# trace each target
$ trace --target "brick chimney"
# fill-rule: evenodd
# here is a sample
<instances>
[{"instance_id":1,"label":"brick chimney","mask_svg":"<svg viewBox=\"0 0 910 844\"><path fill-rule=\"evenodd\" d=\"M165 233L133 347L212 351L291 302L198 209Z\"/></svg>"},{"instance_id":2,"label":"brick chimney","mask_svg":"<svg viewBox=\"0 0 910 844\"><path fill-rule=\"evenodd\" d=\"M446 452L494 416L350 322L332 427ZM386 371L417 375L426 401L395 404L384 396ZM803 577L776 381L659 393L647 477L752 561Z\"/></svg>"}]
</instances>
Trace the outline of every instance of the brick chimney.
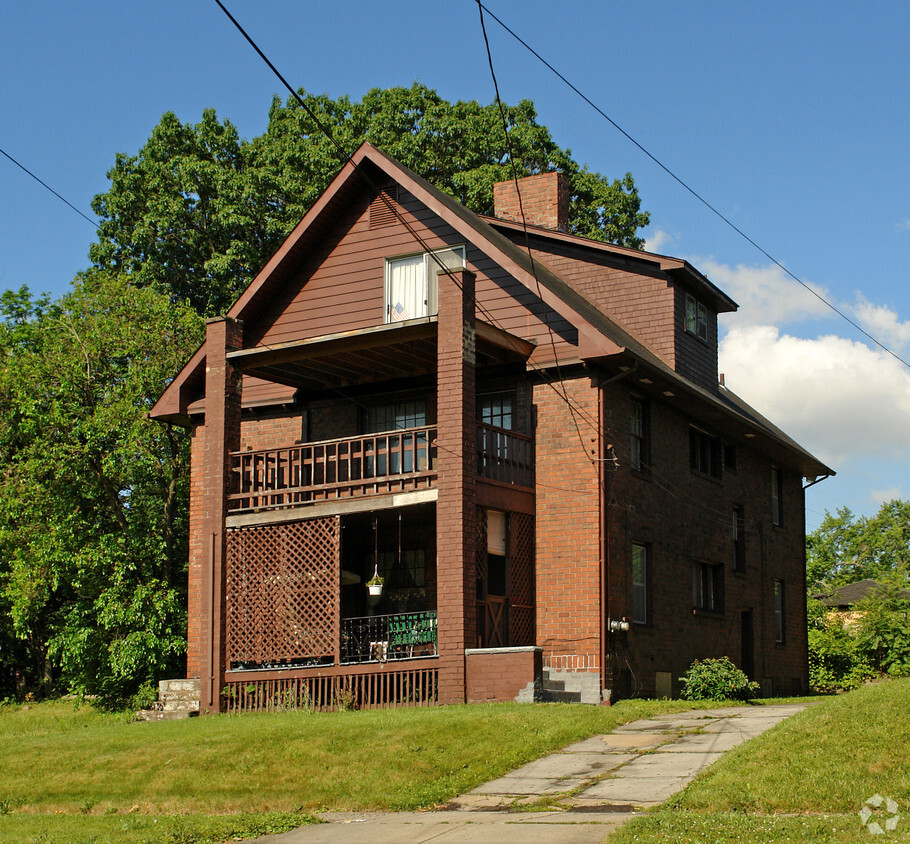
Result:
<instances>
[{"instance_id":1,"label":"brick chimney","mask_svg":"<svg viewBox=\"0 0 910 844\"><path fill-rule=\"evenodd\" d=\"M563 173L549 172L518 179L521 201L520 206L515 180L494 184L494 216L501 219L518 222L522 221L522 209L526 223L565 232L568 226L569 196L568 180Z\"/></svg>"}]
</instances>

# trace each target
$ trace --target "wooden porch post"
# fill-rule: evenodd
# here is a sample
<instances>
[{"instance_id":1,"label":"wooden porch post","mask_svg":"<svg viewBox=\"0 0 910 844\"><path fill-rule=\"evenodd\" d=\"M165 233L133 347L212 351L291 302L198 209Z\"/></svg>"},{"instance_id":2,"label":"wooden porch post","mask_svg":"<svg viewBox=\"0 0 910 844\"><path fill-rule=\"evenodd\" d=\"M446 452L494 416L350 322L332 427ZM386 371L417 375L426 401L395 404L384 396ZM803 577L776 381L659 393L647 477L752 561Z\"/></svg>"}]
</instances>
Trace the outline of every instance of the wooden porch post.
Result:
<instances>
[{"instance_id":1,"label":"wooden porch post","mask_svg":"<svg viewBox=\"0 0 910 844\"><path fill-rule=\"evenodd\" d=\"M439 667L438 703L463 703L465 699L465 647L475 647L477 638L475 582L477 525L476 503L475 331L474 274L465 270L456 270L449 274L442 270L438 274L437 428L438 481L437 518L437 596Z\"/></svg>"},{"instance_id":2,"label":"wooden porch post","mask_svg":"<svg viewBox=\"0 0 910 844\"><path fill-rule=\"evenodd\" d=\"M225 519L227 511L227 496L232 489L231 452L238 451L240 444L241 375L227 360L226 353L242 347L242 323L230 318L215 318L206 322L205 432L204 446L202 503L203 507L202 530L207 559L203 569L201 604L203 618L201 626L202 673L200 693L200 711L219 712L221 707L221 690L224 679L224 643Z\"/></svg>"}]
</instances>

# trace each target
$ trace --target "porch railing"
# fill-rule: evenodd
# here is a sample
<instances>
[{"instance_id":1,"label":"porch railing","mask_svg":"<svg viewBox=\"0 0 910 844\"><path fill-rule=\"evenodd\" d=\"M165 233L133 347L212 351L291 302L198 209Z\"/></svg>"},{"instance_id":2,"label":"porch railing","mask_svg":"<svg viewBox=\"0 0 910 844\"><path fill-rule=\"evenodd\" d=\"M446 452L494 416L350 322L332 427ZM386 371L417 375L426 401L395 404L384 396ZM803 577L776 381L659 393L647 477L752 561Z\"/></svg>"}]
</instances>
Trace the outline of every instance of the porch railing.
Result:
<instances>
[{"instance_id":1,"label":"porch railing","mask_svg":"<svg viewBox=\"0 0 910 844\"><path fill-rule=\"evenodd\" d=\"M278 449L241 452L233 454L233 469L239 476L239 491L229 496L230 508L235 511L285 506L379 493L432 487L436 477L436 427L420 427L347 438L300 444Z\"/></svg>"},{"instance_id":2,"label":"porch railing","mask_svg":"<svg viewBox=\"0 0 910 844\"><path fill-rule=\"evenodd\" d=\"M388 665L378 664L261 673L249 672L231 672L226 676L221 699L222 711L232 713L302 710L329 711L340 709L362 709L434 706L438 696L438 674L437 659L419 662Z\"/></svg>"},{"instance_id":3,"label":"porch railing","mask_svg":"<svg viewBox=\"0 0 910 844\"><path fill-rule=\"evenodd\" d=\"M229 496L229 508L236 512L307 504L336 499L435 487L437 475L437 430L434 425L367 435L306 443L275 449L237 452L232 455L237 481L236 491ZM478 422L476 434L477 472L481 478L531 489L534 482L534 442L531 436Z\"/></svg>"},{"instance_id":4,"label":"porch railing","mask_svg":"<svg viewBox=\"0 0 910 844\"><path fill-rule=\"evenodd\" d=\"M492 480L518 486L530 488L534 482L534 445L532 436L482 423L477 424L477 444L478 476Z\"/></svg>"},{"instance_id":5,"label":"porch railing","mask_svg":"<svg viewBox=\"0 0 910 844\"><path fill-rule=\"evenodd\" d=\"M437 652L437 616L435 611L419 612L341 619L341 664L354 664L370 662L383 662L408 659L424 656L435 656Z\"/></svg>"}]
</instances>

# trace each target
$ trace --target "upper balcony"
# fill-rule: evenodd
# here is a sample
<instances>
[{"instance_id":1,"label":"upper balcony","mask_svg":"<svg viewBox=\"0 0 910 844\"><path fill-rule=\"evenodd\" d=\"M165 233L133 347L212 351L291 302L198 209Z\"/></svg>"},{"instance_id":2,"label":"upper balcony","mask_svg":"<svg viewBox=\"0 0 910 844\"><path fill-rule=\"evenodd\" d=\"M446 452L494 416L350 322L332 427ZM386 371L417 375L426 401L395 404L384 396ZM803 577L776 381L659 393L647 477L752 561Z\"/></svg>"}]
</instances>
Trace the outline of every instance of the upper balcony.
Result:
<instances>
[{"instance_id":1,"label":"upper balcony","mask_svg":"<svg viewBox=\"0 0 910 844\"><path fill-rule=\"evenodd\" d=\"M354 437L296 444L282 448L234 453L235 491L229 495L229 508L235 513L301 506L337 500L434 488L437 482L437 427L423 426ZM476 442L477 476L482 479L523 489L534 488L534 442L531 436L477 422Z\"/></svg>"}]
</instances>

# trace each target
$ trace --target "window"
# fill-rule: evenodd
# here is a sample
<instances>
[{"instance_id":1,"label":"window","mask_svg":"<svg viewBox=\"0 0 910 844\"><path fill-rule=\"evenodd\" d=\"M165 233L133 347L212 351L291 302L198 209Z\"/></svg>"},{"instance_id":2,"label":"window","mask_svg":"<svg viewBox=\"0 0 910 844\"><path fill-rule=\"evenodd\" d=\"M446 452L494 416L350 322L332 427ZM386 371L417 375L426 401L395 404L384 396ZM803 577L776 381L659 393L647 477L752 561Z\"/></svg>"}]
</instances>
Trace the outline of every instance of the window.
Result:
<instances>
[{"instance_id":1,"label":"window","mask_svg":"<svg viewBox=\"0 0 910 844\"><path fill-rule=\"evenodd\" d=\"M745 571L745 523L744 508L741 506L734 506L732 513L733 541L733 565L734 571L741 572Z\"/></svg>"},{"instance_id":2,"label":"window","mask_svg":"<svg viewBox=\"0 0 910 844\"><path fill-rule=\"evenodd\" d=\"M721 444L718 438L695 428L690 428L690 464L692 471L718 478L722 478L722 465Z\"/></svg>"},{"instance_id":3,"label":"window","mask_svg":"<svg viewBox=\"0 0 910 844\"><path fill-rule=\"evenodd\" d=\"M477 396L477 401L479 422L507 430L513 430L514 398L511 393L498 393Z\"/></svg>"},{"instance_id":4,"label":"window","mask_svg":"<svg viewBox=\"0 0 910 844\"><path fill-rule=\"evenodd\" d=\"M451 269L459 269L465 267L464 246L434 252L386 260L385 293L386 297L385 322L390 323L437 314L438 306L437 273L441 265Z\"/></svg>"},{"instance_id":5,"label":"window","mask_svg":"<svg viewBox=\"0 0 910 844\"><path fill-rule=\"evenodd\" d=\"M649 420L648 407L644 401L633 398L631 405L630 428L631 432L630 439L630 465L632 470L641 473L648 473L650 469L650 451Z\"/></svg>"},{"instance_id":6,"label":"window","mask_svg":"<svg viewBox=\"0 0 910 844\"><path fill-rule=\"evenodd\" d=\"M771 495L772 523L776 526L783 526L782 482L780 469L775 466L771 466Z\"/></svg>"},{"instance_id":7,"label":"window","mask_svg":"<svg viewBox=\"0 0 910 844\"><path fill-rule=\"evenodd\" d=\"M364 471L366 477L382 476L414 471L416 458L418 470L425 470L427 466L427 432L422 432L377 437L364 443ZM366 407L364 415L363 434L376 434L425 427L427 423L426 402L421 398Z\"/></svg>"},{"instance_id":8,"label":"window","mask_svg":"<svg viewBox=\"0 0 910 844\"><path fill-rule=\"evenodd\" d=\"M426 425L426 402L422 399L409 400L371 406L366 408L364 423L364 433L370 434L409 428L421 427Z\"/></svg>"},{"instance_id":9,"label":"window","mask_svg":"<svg viewBox=\"0 0 910 844\"><path fill-rule=\"evenodd\" d=\"M692 577L693 607L698 610L723 613L723 566L695 561L692 565Z\"/></svg>"},{"instance_id":10,"label":"window","mask_svg":"<svg viewBox=\"0 0 910 844\"><path fill-rule=\"evenodd\" d=\"M403 549L399 551L380 551L378 559L378 569L388 589L395 589L421 588L426 586L426 551L422 549Z\"/></svg>"},{"instance_id":11,"label":"window","mask_svg":"<svg viewBox=\"0 0 910 844\"><path fill-rule=\"evenodd\" d=\"M696 336L701 340L708 343L708 311L706 306L690 294L686 294L686 303L685 326L687 332Z\"/></svg>"},{"instance_id":12,"label":"window","mask_svg":"<svg viewBox=\"0 0 910 844\"><path fill-rule=\"evenodd\" d=\"M647 584L648 576L647 547L639 544L633 544L632 549L632 622L643 624L648 623L648 591Z\"/></svg>"},{"instance_id":13,"label":"window","mask_svg":"<svg viewBox=\"0 0 910 844\"><path fill-rule=\"evenodd\" d=\"M773 586L774 590L773 594L774 616L775 642L783 644L785 641L784 591L784 582L781 580L775 580Z\"/></svg>"}]
</instances>

